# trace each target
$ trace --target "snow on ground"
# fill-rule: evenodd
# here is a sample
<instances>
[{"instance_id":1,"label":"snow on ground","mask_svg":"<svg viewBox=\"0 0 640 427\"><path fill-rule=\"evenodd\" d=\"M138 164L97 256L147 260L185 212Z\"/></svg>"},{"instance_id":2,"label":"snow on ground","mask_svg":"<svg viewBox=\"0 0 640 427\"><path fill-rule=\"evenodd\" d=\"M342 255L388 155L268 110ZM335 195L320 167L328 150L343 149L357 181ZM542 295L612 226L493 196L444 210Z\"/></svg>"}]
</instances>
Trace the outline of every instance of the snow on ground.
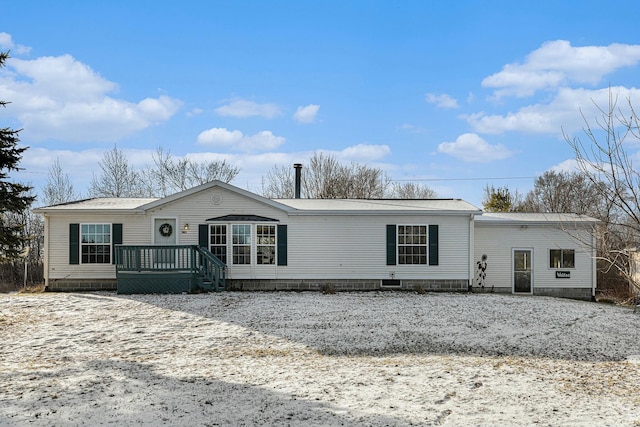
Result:
<instances>
[{"instance_id":1,"label":"snow on ground","mask_svg":"<svg viewBox=\"0 0 640 427\"><path fill-rule=\"evenodd\" d=\"M499 295L373 292L329 295L309 293L227 293L188 295L149 295L123 296L112 293L0 295L0 425L275 425L405 426L410 425L640 425L640 362L632 355L640 355L640 313L616 306L552 298Z\"/></svg>"}]
</instances>

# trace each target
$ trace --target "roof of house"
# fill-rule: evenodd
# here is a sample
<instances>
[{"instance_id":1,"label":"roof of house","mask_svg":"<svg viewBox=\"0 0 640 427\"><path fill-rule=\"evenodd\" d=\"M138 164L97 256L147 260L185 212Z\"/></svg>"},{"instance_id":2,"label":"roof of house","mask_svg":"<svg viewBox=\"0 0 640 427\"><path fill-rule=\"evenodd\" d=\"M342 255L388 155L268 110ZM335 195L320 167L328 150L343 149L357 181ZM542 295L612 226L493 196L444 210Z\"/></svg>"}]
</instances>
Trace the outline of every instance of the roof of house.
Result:
<instances>
[{"instance_id":1,"label":"roof of house","mask_svg":"<svg viewBox=\"0 0 640 427\"><path fill-rule=\"evenodd\" d=\"M144 205L152 202L158 200L158 198L94 198L92 199L86 199L38 208L34 209L34 212L39 213L58 211L91 211L108 210L125 211L134 210Z\"/></svg>"},{"instance_id":2,"label":"roof of house","mask_svg":"<svg viewBox=\"0 0 640 427\"><path fill-rule=\"evenodd\" d=\"M163 198L101 198L87 199L34 209L35 213L48 213L55 212L66 213L77 212L94 213L103 212L140 213L181 199L202 191L217 187L223 188L267 205L286 211L291 215L306 215L383 214L387 213L402 214L473 214L479 223L487 225L500 224L573 223L591 224L598 223L597 219L583 215L564 213L483 213L480 209L461 199L290 199L269 199L220 181L213 181Z\"/></svg>"},{"instance_id":3,"label":"roof of house","mask_svg":"<svg viewBox=\"0 0 640 427\"><path fill-rule=\"evenodd\" d=\"M341 213L386 212L436 212L441 213L445 212L458 213L470 213L477 214L481 213L480 209L461 199L304 199L276 199L275 201L283 205L289 206L295 209L300 213L312 213L325 214L331 212Z\"/></svg>"},{"instance_id":4,"label":"roof of house","mask_svg":"<svg viewBox=\"0 0 640 427\"><path fill-rule=\"evenodd\" d=\"M82 200L34 209L35 213L72 212L105 212L110 211L127 212L142 212L174 202L202 191L217 187L225 189L247 197L256 201L288 212L293 215L318 214L343 214L347 213L360 214L401 212L405 214L426 212L444 214L448 213L463 214L481 214L480 209L460 199L427 199L423 200L401 199L275 199L269 199L220 181L214 181L162 198L98 198Z\"/></svg>"},{"instance_id":5,"label":"roof of house","mask_svg":"<svg viewBox=\"0 0 640 427\"><path fill-rule=\"evenodd\" d=\"M593 217L572 213L518 213L514 212L504 213L486 212L476 217L476 221L480 223L489 225L494 224L531 224L568 223L593 224L601 222Z\"/></svg>"}]
</instances>

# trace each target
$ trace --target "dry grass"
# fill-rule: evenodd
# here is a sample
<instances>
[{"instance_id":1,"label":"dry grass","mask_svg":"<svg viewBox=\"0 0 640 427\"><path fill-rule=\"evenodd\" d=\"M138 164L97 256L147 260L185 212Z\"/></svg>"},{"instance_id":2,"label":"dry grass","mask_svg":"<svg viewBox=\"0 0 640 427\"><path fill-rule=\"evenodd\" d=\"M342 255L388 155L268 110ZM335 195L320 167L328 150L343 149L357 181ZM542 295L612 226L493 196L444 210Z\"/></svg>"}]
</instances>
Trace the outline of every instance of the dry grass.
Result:
<instances>
[{"instance_id":1,"label":"dry grass","mask_svg":"<svg viewBox=\"0 0 640 427\"><path fill-rule=\"evenodd\" d=\"M41 293L45 291L45 287L44 283L40 283L40 284L27 285L27 287L23 289L20 289L20 293Z\"/></svg>"},{"instance_id":2,"label":"dry grass","mask_svg":"<svg viewBox=\"0 0 640 427\"><path fill-rule=\"evenodd\" d=\"M329 283L327 284L321 284L319 288L322 294L329 295L337 294L336 293L336 288L334 284Z\"/></svg>"},{"instance_id":3,"label":"dry grass","mask_svg":"<svg viewBox=\"0 0 640 427\"><path fill-rule=\"evenodd\" d=\"M24 289L22 284L10 283L0 283L0 293L20 292L21 293L37 293L44 292L45 287L44 283L34 284L30 284Z\"/></svg>"}]
</instances>

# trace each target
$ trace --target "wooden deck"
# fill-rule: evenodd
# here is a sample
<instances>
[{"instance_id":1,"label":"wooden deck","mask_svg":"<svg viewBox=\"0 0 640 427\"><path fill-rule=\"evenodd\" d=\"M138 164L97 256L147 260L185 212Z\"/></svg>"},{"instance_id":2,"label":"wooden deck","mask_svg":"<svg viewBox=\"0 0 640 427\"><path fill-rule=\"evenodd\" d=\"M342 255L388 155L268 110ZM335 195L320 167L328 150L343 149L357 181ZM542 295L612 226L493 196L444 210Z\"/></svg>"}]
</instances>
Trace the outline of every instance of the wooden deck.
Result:
<instances>
[{"instance_id":1,"label":"wooden deck","mask_svg":"<svg viewBox=\"0 0 640 427\"><path fill-rule=\"evenodd\" d=\"M187 293L205 291L218 291L226 289L226 265L205 248L193 245L116 245L116 266L117 292L121 294L148 293Z\"/></svg>"}]
</instances>

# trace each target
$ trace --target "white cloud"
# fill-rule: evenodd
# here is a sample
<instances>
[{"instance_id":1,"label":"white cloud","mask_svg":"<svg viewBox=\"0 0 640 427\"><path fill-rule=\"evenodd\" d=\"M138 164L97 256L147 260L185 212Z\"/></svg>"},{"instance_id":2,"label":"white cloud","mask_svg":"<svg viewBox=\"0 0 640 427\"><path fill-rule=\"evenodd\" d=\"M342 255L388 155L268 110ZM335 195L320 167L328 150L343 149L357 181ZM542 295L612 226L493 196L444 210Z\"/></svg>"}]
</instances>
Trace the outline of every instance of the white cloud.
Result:
<instances>
[{"instance_id":1,"label":"white cloud","mask_svg":"<svg viewBox=\"0 0 640 427\"><path fill-rule=\"evenodd\" d=\"M484 163L507 158L511 156L512 152L503 145L491 145L478 135L473 133L466 133L459 136L455 142L444 142L438 145L438 151L452 156L467 162L473 162Z\"/></svg>"},{"instance_id":2,"label":"white cloud","mask_svg":"<svg viewBox=\"0 0 640 427\"><path fill-rule=\"evenodd\" d=\"M117 89L117 85L105 79L86 65L76 60L70 54L56 57L42 57L32 60L10 59L7 64L9 71L0 74L0 91L5 98L12 101L11 107L0 114L16 116L24 128L23 138L33 140L58 139L69 141L115 141L160 122L166 121L179 109L181 101L165 96L155 98L146 98L136 103L107 96Z\"/></svg>"},{"instance_id":3,"label":"white cloud","mask_svg":"<svg viewBox=\"0 0 640 427\"><path fill-rule=\"evenodd\" d=\"M449 109L460 108L456 99L446 94L437 95L435 94L429 93L425 95L425 97L427 102L431 104L435 104L438 108Z\"/></svg>"},{"instance_id":4,"label":"white cloud","mask_svg":"<svg viewBox=\"0 0 640 427\"><path fill-rule=\"evenodd\" d=\"M32 60L12 59L9 65L23 78L17 83L21 84L21 88L53 98L57 101L68 101L100 99L107 93L119 89L116 84L105 79L88 66L74 59L71 55L66 54L58 57L45 56Z\"/></svg>"},{"instance_id":5,"label":"white cloud","mask_svg":"<svg viewBox=\"0 0 640 427\"><path fill-rule=\"evenodd\" d=\"M294 120L300 123L304 123L306 124L314 122L320 107L319 105L311 104L305 106L299 106L293 116Z\"/></svg>"},{"instance_id":6,"label":"white cloud","mask_svg":"<svg viewBox=\"0 0 640 427\"><path fill-rule=\"evenodd\" d=\"M255 151L265 151L272 150L282 145L285 141L284 137L275 136L271 131L262 131L250 136L244 135L241 131L237 130L230 131L225 128L211 128L200 133L197 138L197 143L214 147L219 147L231 148L246 152Z\"/></svg>"},{"instance_id":7,"label":"white cloud","mask_svg":"<svg viewBox=\"0 0 640 427\"><path fill-rule=\"evenodd\" d=\"M640 62L640 45L616 44L605 46L595 46L573 47L568 41L558 40L545 43L538 49L530 53L523 64L516 63L505 65L501 71L486 78L482 81L482 86L499 89L494 93L496 97L511 95L519 97L530 96L539 90L567 85L571 83L590 84L596 84L606 75L620 68L636 65Z\"/></svg>"},{"instance_id":8,"label":"white cloud","mask_svg":"<svg viewBox=\"0 0 640 427\"><path fill-rule=\"evenodd\" d=\"M466 119L477 133L497 134L509 131L518 131L527 133L561 135L563 130L567 133L572 133L583 128L584 123L582 115L593 124L601 115L597 106L607 111L609 100L609 92L618 99L618 106L623 115L628 115L627 99L636 100L640 99L640 89L620 87L613 87L596 90L561 88L551 102L546 104L537 104L521 108L520 110L504 115L488 115L484 113L478 113L467 116Z\"/></svg>"},{"instance_id":9,"label":"white cloud","mask_svg":"<svg viewBox=\"0 0 640 427\"><path fill-rule=\"evenodd\" d=\"M341 160L351 161L359 163L360 162L368 162L380 160L392 153L389 145L359 144L345 148L345 149L335 152L337 158Z\"/></svg>"},{"instance_id":10,"label":"white cloud","mask_svg":"<svg viewBox=\"0 0 640 427\"><path fill-rule=\"evenodd\" d=\"M201 132L197 138L198 143L216 146L228 146L236 144L241 141L244 136L242 132L238 130L230 131L225 128L211 128L211 129Z\"/></svg>"},{"instance_id":11,"label":"white cloud","mask_svg":"<svg viewBox=\"0 0 640 427\"><path fill-rule=\"evenodd\" d=\"M231 117L242 118L257 116L267 118L274 118L281 115L282 113L279 107L274 104L259 104L252 101L241 99L234 99L229 103L214 110L218 115Z\"/></svg>"},{"instance_id":12,"label":"white cloud","mask_svg":"<svg viewBox=\"0 0 640 427\"><path fill-rule=\"evenodd\" d=\"M31 48L23 45L17 45L13 42L12 37L10 34L4 32L0 32L0 49L5 50L9 50L13 53L18 54L26 54L30 52Z\"/></svg>"},{"instance_id":13,"label":"white cloud","mask_svg":"<svg viewBox=\"0 0 640 427\"><path fill-rule=\"evenodd\" d=\"M571 173L580 171L577 161L574 159L568 159L558 164L553 166L549 170L554 172L563 173Z\"/></svg>"}]
</instances>

